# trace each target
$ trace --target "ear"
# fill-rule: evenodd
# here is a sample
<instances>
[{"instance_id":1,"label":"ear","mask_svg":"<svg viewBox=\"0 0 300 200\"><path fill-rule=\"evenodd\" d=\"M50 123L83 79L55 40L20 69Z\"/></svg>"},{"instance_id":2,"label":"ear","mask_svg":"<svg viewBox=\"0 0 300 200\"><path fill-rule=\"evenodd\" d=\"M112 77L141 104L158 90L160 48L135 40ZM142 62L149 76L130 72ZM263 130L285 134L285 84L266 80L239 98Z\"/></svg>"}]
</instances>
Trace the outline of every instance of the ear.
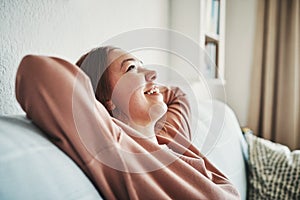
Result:
<instances>
[{"instance_id":1,"label":"ear","mask_svg":"<svg viewBox=\"0 0 300 200\"><path fill-rule=\"evenodd\" d=\"M117 107L113 104L112 100L108 100L107 102L106 100L106 105L108 110L112 111Z\"/></svg>"}]
</instances>

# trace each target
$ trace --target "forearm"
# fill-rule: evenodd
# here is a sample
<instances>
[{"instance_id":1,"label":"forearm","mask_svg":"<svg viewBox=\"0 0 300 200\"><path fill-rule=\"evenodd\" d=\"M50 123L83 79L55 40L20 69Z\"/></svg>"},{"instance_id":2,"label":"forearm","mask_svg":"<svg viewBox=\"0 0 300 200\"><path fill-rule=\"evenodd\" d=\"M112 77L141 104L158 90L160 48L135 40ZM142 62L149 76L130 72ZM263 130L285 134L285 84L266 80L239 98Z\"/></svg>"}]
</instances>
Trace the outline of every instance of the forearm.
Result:
<instances>
[{"instance_id":1,"label":"forearm","mask_svg":"<svg viewBox=\"0 0 300 200\"><path fill-rule=\"evenodd\" d=\"M190 108L188 100L186 95L180 88L176 87L162 87L161 91L163 95L165 103L166 103L168 108L167 112L163 118L158 122L159 125L163 127L163 131L167 133L173 132L169 129L175 129L179 131L183 136L190 140L191 139L190 124Z\"/></svg>"}]
</instances>

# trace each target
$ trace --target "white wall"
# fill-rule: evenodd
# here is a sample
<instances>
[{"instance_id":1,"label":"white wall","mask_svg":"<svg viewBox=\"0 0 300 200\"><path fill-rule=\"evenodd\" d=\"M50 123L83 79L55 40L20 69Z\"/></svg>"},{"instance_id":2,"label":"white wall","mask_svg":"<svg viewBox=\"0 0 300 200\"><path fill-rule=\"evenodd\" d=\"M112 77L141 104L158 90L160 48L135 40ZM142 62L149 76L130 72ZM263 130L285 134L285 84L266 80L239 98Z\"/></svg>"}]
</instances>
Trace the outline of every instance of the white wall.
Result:
<instances>
[{"instance_id":1,"label":"white wall","mask_svg":"<svg viewBox=\"0 0 300 200\"><path fill-rule=\"evenodd\" d=\"M250 92L251 71L253 58L253 52L255 35L256 17L256 12L257 0L227 0L226 17L225 62L225 71L226 87L227 102L235 112L242 127L243 126L247 125L248 108L249 104Z\"/></svg>"},{"instance_id":2,"label":"white wall","mask_svg":"<svg viewBox=\"0 0 300 200\"><path fill-rule=\"evenodd\" d=\"M187 0L189 1L181 0L171 0L170 3L171 8L170 9L170 27L175 30L184 34L188 37L189 37L196 42L199 42L200 36L200 1L203 1L201 0Z\"/></svg>"},{"instance_id":3,"label":"white wall","mask_svg":"<svg viewBox=\"0 0 300 200\"><path fill-rule=\"evenodd\" d=\"M84 0L53 0L41 1L37 0L33 1L23 0L2 0L0 3L0 114L14 114L21 113L22 111L15 99L14 86L16 69L22 57L27 54L41 54L58 56L66 59L74 63L79 57L83 53L94 47L98 46L103 42L111 37L126 31L130 31L137 28L152 27L168 28L169 6L169 0Z\"/></svg>"}]
</instances>

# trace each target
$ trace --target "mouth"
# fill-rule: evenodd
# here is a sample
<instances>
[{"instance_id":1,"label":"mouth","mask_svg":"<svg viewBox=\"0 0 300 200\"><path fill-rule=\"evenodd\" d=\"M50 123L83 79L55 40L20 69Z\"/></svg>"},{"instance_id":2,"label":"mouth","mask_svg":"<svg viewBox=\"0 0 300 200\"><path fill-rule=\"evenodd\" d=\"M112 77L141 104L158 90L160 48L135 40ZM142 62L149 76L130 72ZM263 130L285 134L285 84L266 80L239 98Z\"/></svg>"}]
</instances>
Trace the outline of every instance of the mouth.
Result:
<instances>
[{"instance_id":1,"label":"mouth","mask_svg":"<svg viewBox=\"0 0 300 200\"><path fill-rule=\"evenodd\" d=\"M159 86L153 85L152 84L151 88L145 91L144 94L151 95L160 94L160 91L158 87Z\"/></svg>"}]
</instances>

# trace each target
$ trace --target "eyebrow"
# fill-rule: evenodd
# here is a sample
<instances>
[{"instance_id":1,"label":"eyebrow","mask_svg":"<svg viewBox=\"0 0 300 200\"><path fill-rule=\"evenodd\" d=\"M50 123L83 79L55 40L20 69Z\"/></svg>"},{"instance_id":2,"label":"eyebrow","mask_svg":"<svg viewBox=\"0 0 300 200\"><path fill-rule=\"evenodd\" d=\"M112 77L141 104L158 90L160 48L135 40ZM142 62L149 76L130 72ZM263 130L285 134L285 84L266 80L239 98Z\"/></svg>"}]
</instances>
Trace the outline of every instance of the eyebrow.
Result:
<instances>
[{"instance_id":1,"label":"eyebrow","mask_svg":"<svg viewBox=\"0 0 300 200\"><path fill-rule=\"evenodd\" d=\"M129 58L124 60L123 60L121 64L121 69L123 67L126 62L133 61L137 61L141 63L142 65L143 63L143 62L134 58Z\"/></svg>"}]
</instances>

